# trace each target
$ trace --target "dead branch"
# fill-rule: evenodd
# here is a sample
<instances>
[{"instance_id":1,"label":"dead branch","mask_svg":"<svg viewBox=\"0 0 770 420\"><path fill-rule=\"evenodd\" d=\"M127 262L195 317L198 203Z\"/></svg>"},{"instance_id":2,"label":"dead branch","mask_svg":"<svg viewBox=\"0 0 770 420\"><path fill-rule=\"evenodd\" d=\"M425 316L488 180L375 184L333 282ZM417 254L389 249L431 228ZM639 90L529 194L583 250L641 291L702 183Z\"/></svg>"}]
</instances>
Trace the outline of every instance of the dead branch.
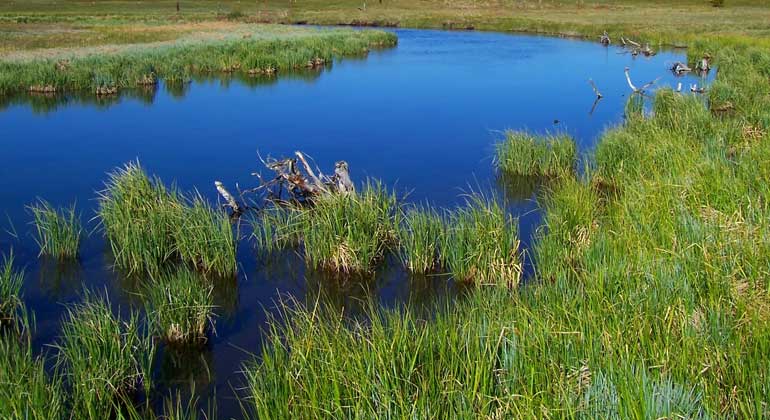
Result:
<instances>
[{"instance_id":1,"label":"dead branch","mask_svg":"<svg viewBox=\"0 0 770 420\"><path fill-rule=\"evenodd\" d=\"M222 182L218 181L215 181L215 186L218 192L222 197L225 201L225 206L231 208L234 214L241 214L242 210L240 205L224 186Z\"/></svg>"},{"instance_id":2,"label":"dead branch","mask_svg":"<svg viewBox=\"0 0 770 420\"><path fill-rule=\"evenodd\" d=\"M638 88L635 86L631 80L629 72L630 70L627 66L624 71L628 85L632 89L633 93L637 93L642 94L650 87L656 83L660 79L658 78Z\"/></svg>"},{"instance_id":3,"label":"dead branch","mask_svg":"<svg viewBox=\"0 0 770 420\"><path fill-rule=\"evenodd\" d=\"M676 74L677 75L682 75L684 74L692 71L692 69L684 63L678 61L674 63L674 64L671 68L672 72Z\"/></svg>"},{"instance_id":4,"label":"dead branch","mask_svg":"<svg viewBox=\"0 0 770 420\"><path fill-rule=\"evenodd\" d=\"M589 79L589 83L593 89L597 97L597 99L601 99L603 96L596 86L592 79Z\"/></svg>"}]
</instances>

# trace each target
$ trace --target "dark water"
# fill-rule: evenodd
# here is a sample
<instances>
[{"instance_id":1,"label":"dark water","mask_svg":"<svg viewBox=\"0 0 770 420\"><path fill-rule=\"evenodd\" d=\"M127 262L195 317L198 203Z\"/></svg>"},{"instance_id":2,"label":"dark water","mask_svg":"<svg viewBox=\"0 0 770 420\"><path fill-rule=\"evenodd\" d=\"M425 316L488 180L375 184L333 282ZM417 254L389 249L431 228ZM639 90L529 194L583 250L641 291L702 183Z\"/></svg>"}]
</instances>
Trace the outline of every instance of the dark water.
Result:
<instances>
[{"instance_id":1,"label":"dark water","mask_svg":"<svg viewBox=\"0 0 770 420\"><path fill-rule=\"evenodd\" d=\"M109 250L98 230L85 239L79 264L65 268L39 260L25 206L41 196L57 206L77 202L85 220L94 217L95 191L101 189L107 172L137 157L148 171L187 190L196 188L214 200L213 180L252 186L250 172L261 169L256 153L281 157L302 149L324 169L332 168L335 160L348 160L354 178L377 177L414 200L450 207L461 202L460 194L472 190L490 190L508 197L510 210L520 216L521 234L526 245L541 220L533 200L537 184L528 181L513 183L498 179L492 165L495 144L507 128L544 132L565 131L575 137L582 152L589 154L604 129L622 122L624 104L630 92L622 71L627 65L637 86L661 76L660 85L703 83L695 76L677 80L667 69L672 62L684 59L684 53L661 53L648 60L585 41L487 33L399 30L399 47L372 53L364 60L345 60L322 72L280 77L276 80L198 80L184 89L135 92L114 99L26 97L0 101L0 225L0 253L12 250L28 272L23 298L37 318L36 347L55 342L66 305L78 300L84 288L108 291L113 304L124 309L136 304L133 284L112 271ZM243 240L239 253L240 273L237 281L217 285L217 333L205 350L180 355L161 350L155 374L161 396L178 387L186 390L192 381L203 400L216 399L219 417L241 416L232 389L239 387L241 363L260 351L261 331L280 296L294 296L300 301L312 301L320 292L339 307L355 307L372 298L389 307L406 301L423 304L457 291L445 278L411 279L391 260L371 280L342 282L304 271L302 259L292 252L270 263L256 261L251 244ZM593 79L605 97L597 105L588 78Z\"/></svg>"}]
</instances>

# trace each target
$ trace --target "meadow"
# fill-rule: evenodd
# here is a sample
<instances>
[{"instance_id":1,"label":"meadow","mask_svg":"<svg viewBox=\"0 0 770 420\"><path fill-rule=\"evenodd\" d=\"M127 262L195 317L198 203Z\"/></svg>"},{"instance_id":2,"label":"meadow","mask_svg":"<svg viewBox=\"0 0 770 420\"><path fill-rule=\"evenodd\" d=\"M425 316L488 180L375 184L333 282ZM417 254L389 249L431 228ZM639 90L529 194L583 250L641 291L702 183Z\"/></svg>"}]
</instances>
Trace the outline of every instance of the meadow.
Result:
<instances>
[{"instance_id":1,"label":"meadow","mask_svg":"<svg viewBox=\"0 0 770 420\"><path fill-rule=\"evenodd\" d=\"M595 418L618 419L700 418L770 418L770 133L770 41L770 8L758 1L726 1L723 8L692 0L672 6L652 1L538 2L533 1L457 2L450 10L445 3L393 0L380 3L301 1L290 3L181 2L181 13L191 19L220 19L510 30L595 38L606 29L614 39L622 34L659 45L686 45L691 64L708 52L719 71L703 98L664 89L656 92L650 110L630 106L623 122L607 131L584 166L578 171L571 139L511 133L498 145L497 171L550 178L538 199L544 218L531 250L535 263L535 275L523 285L517 224L493 198L472 194L464 206L449 210L401 204L388 189L372 180L355 195L325 197L310 207L275 207L254 216L253 252L264 256L287 248L300 250L308 267L343 274L371 271L392 252L410 272L447 274L473 285L464 297L440 305L428 316L411 308L383 309L371 303L365 319L350 319L324 304L287 303L272 323L260 355L244 365L243 415L258 418ZM0 413L12 418L23 410L36 418L49 418L68 407L88 418L112 415L140 418L132 403L153 386L149 368L156 347L151 337L187 344L205 340L212 323L210 277L233 274L236 241L227 216L195 195L182 193L130 164L113 172L100 196L100 221L121 269L151 277L146 286L147 323L134 311L122 322L108 309L106 297L89 295L67 312L54 373L44 372L44 362L28 350L24 328L0 338L0 372L34 391L21 397L17 387L0 380ZM0 6L4 21L22 20L21 25L116 25L157 24L175 14L173 2L149 2L141 12L127 2L100 2L91 7L71 0L58 4L37 0ZM41 252L71 256L76 213L38 206ZM4 320L24 319L19 289L24 275L9 256L0 270L0 307ZM186 407L172 400L166 407L185 418ZM323 55L313 49L298 62Z\"/></svg>"}]
</instances>

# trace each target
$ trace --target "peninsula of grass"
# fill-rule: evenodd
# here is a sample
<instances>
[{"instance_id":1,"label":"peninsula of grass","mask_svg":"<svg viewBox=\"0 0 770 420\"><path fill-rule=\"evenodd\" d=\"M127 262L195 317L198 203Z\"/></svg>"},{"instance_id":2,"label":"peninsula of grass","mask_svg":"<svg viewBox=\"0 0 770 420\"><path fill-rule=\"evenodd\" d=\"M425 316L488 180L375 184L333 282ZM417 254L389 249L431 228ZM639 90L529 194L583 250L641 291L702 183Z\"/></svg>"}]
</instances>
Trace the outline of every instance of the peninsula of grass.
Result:
<instances>
[{"instance_id":1,"label":"peninsula of grass","mask_svg":"<svg viewBox=\"0 0 770 420\"><path fill-rule=\"evenodd\" d=\"M37 235L36 240L40 248L40 255L54 258L60 260L69 260L77 258L80 244L82 229L79 216L76 211L74 205L61 209L55 209L45 201L41 200L29 208L33 215Z\"/></svg>"},{"instance_id":2,"label":"peninsula of grass","mask_svg":"<svg viewBox=\"0 0 770 420\"><path fill-rule=\"evenodd\" d=\"M155 334L170 344L179 345L187 345L203 343L207 340L207 333L213 325L213 285L199 274L186 268L182 268L173 273L163 275L156 279L148 281L144 289L143 294L147 315L151 318Z\"/></svg>"},{"instance_id":3,"label":"peninsula of grass","mask_svg":"<svg viewBox=\"0 0 770 420\"><path fill-rule=\"evenodd\" d=\"M526 132L508 131L505 135L505 139L497 145L496 162L498 169L509 175L526 176L550 177L567 176L575 172L577 148L573 139L565 135L558 135L536 136Z\"/></svg>"},{"instance_id":4,"label":"peninsula of grass","mask_svg":"<svg viewBox=\"0 0 770 420\"><path fill-rule=\"evenodd\" d=\"M155 351L155 346L137 314L132 312L126 319L118 318L112 311L108 300L88 294L83 302L69 309L67 317L62 327L62 338L57 347L59 351L59 363L71 393L71 412L74 418L91 419L109 418L127 408L131 410L132 404L139 393L148 393L152 384L150 371Z\"/></svg>"},{"instance_id":5,"label":"peninsula of grass","mask_svg":"<svg viewBox=\"0 0 770 420\"><path fill-rule=\"evenodd\" d=\"M269 76L282 72L321 67L341 57L364 55L372 48L396 45L395 34L378 31L322 30L310 31L306 30L297 36L272 37L251 37L248 33L238 38L211 39L157 46L143 46L128 48L116 53L104 52L100 53L88 52L73 56L60 55L57 59L33 58L12 61L0 59L0 94L5 95L21 92L47 93L89 91L97 95L112 95L123 89L154 86L160 78L168 84L186 83L195 75L224 74L240 73L255 76L260 75Z\"/></svg>"}]
</instances>

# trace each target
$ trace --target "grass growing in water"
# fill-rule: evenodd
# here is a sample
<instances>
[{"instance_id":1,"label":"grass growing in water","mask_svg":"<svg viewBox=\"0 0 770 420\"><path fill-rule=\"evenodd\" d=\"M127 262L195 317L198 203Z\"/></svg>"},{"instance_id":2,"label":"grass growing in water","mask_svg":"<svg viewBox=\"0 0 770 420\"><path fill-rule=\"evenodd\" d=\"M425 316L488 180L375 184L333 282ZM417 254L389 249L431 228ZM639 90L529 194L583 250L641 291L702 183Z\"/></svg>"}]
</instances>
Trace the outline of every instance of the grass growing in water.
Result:
<instances>
[{"instance_id":1,"label":"grass growing in water","mask_svg":"<svg viewBox=\"0 0 770 420\"><path fill-rule=\"evenodd\" d=\"M58 372L54 371L50 380L45 367L45 360L41 357L34 357L29 337L25 334L19 337L12 333L4 332L0 334L0 416L4 419L27 419L31 420L64 419L65 408L63 387Z\"/></svg>"},{"instance_id":2,"label":"grass growing in water","mask_svg":"<svg viewBox=\"0 0 770 420\"><path fill-rule=\"evenodd\" d=\"M130 163L109 175L109 180L104 191L99 194L99 215L112 249L117 266L133 273L144 271L157 274L163 265L172 260L176 248L174 237L175 229L180 221L183 208L180 198L174 191L168 191L159 179L151 180L138 163Z\"/></svg>"},{"instance_id":3,"label":"grass growing in water","mask_svg":"<svg viewBox=\"0 0 770 420\"><path fill-rule=\"evenodd\" d=\"M150 370L155 351L153 342L142 326L137 314L132 312L124 321L114 315L107 300L90 295L86 295L84 302L68 310L68 315L62 327L63 336L59 345L59 364L63 369L72 392L72 408L74 417L88 419L102 419L120 411L122 406L130 405L140 388L147 392L151 389L151 379Z\"/></svg>"},{"instance_id":4,"label":"grass growing in water","mask_svg":"<svg viewBox=\"0 0 770 420\"><path fill-rule=\"evenodd\" d=\"M466 206L457 209L449 218L447 232L440 246L440 255L443 263L457 280L474 283L478 285L499 285L511 287L518 285L522 273L517 226L518 221L510 217L498 201L479 194L475 194L468 197Z\"/></svg>"},{"instance_id":5,"label":"grass growing in water","mask_svg":"<svg viewBox=\"0 0 770 420\"><path fill-rule=\"evenodd\" d=\"M14 264L14 257L12 253L3 257L3 263L0 269L0 326L12 323L16 318L19 310L22 304L20 297L20 293L24 280L24 273L16 271L13 266Z\"/></svg>"},{"instance_id":6,"label":"grass growing in water","mask_svg":"<svg viewBox=\"0 0 770 420\"><path fill-rule=\"evenodd\" d=\"M399 225L398 235L399 243L399 255L403 265L413 273L428 273L439 267L439 247L446 232L446 223L441 215L433 208L426 206L412 208L406 211L403 219Z\"/></svg>"},{"instance_id":7,"label":"grass growing in water","mask_svg":"<svg viewBox=\"0 0 770 420\"><path fill-rule=\"evenodd\" d=\"M195 193L183 209L182 216L174 232L175 248L182 260L204 273L211 273L224 277L233 277L236 272L236 244L232 226L228 215L223 210L213 208L200 194Z\"/></svg>"},{"instance_id":8,"label":"grass growing in water","mask_svg":"<svg viewBox=\"0 0 770 420\"><path fill-rule=\"evenodd\" d=\"M213 325L213 286L202 276L186 268L182 268L173 273L161 276L156 280L151 280L144 288L143 296L148 316L152 318L156 334L172 344L192 344L206 342L208 328Z\"/></svg>"},{"instance_id":9,"label":"grass growing in water","mask_svg":"<svg viewBox=\"0 0 770 420\"><path fill-rule=\"evenodd\" d=\"M28 207L33 214L37 235L36 240L40 248L40 255L50 256L60 260L75 259L78 255L82 230L79 216L76 212L75 205L58 210L53 208L45 201L41 201L36 204Z\"/></svg>"},{"instance_id":10,"label":"grass growing in water","mask_svg":"<svg viewBox=\"0 0 770 420\"><path fill-rule=\"evenodd\" d=\"M550 177L570 175L574 173L576 160L576 144L571 137L564 135L535 136L529 133L517 131L508 131L505 136L505 140L497 144L497 156L496 163L499 169L509 174L529 176L546 176Z\"/></svg>"},{"instance_id":11,"label":"grass growing in water","mask_svg":"<svg viewBox=\"0 0 770 420\"><path fill-rule=\"evenodd\" d=\"M394 194L390 192L379 182L371 181L355 194L336 194L323 196L315 200L312 207L301 212L297 225L299 235L302 239L307 264L316 268L322 268L337 272L371 272L382 257L387 246L394 241L395 235L394 217L397 211L397 200Z\"/></svg>"}]
</instances>

